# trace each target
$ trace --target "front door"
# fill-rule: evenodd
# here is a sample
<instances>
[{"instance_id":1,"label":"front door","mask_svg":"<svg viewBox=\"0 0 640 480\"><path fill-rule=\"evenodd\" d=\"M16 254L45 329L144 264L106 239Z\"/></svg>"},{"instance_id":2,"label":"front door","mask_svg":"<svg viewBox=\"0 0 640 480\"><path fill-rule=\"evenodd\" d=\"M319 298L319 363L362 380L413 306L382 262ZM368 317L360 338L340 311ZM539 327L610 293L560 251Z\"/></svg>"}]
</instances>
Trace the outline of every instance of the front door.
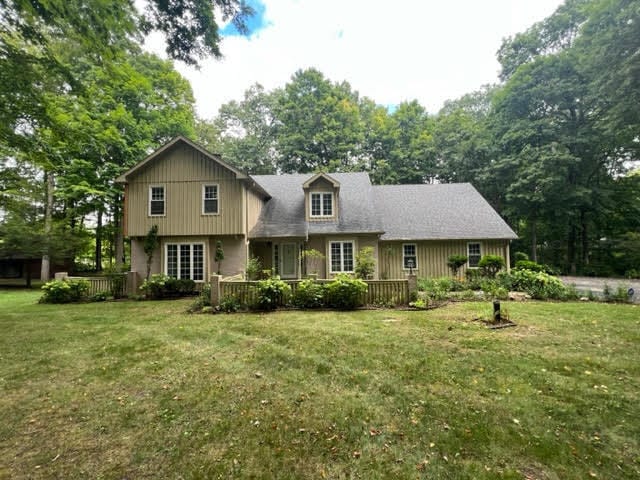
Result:
<instances>
[{"instance_id":1,"label":"front door","mask_svg":"<svg viewBox=\"0 0 640 480\"><path fill-rule=\"evenodd\" d=\"M297 278L297 245L294 243L285 243L280 245L280 274L281 278Z\"/></svg>"}]
</instances>

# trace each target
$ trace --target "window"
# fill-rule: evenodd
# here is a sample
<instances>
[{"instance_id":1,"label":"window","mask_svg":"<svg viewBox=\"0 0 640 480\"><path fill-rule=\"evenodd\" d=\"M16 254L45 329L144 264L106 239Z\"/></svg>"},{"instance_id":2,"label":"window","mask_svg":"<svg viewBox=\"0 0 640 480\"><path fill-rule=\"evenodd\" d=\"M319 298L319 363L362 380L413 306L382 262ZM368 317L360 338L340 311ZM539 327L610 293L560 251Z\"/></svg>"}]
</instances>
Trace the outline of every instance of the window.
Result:
<instances>
[{"instance_id":1,"label":"window","mask_svg":"<svg viewBox=\"0 0 640 480\"><path fill-rule=\"evenodd\" d=\"M311 217L324 217L333 216L333 193L311 193Z\"/></svg>"},{"instance_id":2,"label":"window","mask_svg":"<svg viewBox=\"0 0 640 480\"><path fill-rule=\"evenodd\" d=\"M204 281L204 245L200 243L193 244L166 244L166 258L165 271L168 276L184 279L191 279L195 281Z\"/></svg>"},{"instance_id":3,"label":"window","mask_svg":"<svg viewBox=\"0 0 640 480\"><path fill-rule=\"evenodd\" d=\"M480 243L468 243L468 266L471 268L475 268L477 267L481 257L481 247Z\"/></svg>"},{"instance_id":4,"label":"window","mask_svg":"<svg viewBox=\"0 0 640 480\"><path fill-rule=\"evenodd\" d=\"M339 242L330 242L330 265L332 273L345 272L354 272L354 260L353 255L354 249L354 245L352 241L343 241Z\"/></svg>"},{"instance_id":5,"label":"window","mask_svg":"<svg viewBox=\"0 0 640 480\"><path fill-rule=\"evenodd\" d=\"M151 186L149 189L149 216L165 216L165 193L164 186Z\"/></svg>"},{"instance_id":6,"label":"window","mask_svg":"<svg viewBox=\"0 0 640 480\"><path fill-rule=\"evenodd\" d=\"M416 244L403 244L403 269L415 269L418 267L417 262L417 253Z\"/></svg>"},{"instance_id":7,"label":"window","mask_svg":"<svg viewBox=\"0 0 640 480\"><path fill-rule=\"evenodd\" d=\"M218 199L218 185L203 185L203 201L202 214L219 214L218 206L219 208Z\"/></svg>"}]
</instances>

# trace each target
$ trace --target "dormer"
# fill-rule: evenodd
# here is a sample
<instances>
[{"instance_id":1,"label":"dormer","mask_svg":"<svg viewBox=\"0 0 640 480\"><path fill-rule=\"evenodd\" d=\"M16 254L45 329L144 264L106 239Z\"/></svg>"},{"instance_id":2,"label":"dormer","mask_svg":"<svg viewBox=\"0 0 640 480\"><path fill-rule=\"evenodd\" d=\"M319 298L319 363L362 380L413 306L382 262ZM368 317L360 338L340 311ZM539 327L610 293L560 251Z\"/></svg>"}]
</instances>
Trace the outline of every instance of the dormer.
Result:
<instances>
[{"instance_id":1,"label":"dormer","mask_svg":"<svg viewBox=\"0 0 640 480\"><path fill-rule=\"evenodd\" d=\"M339 197L340 183L326 173L318 173L306 181L303 185L303 189L305 193L305 217L307 221L330 221L334 222L338 220L339 204Z\"/></svg>"}]
</instances>

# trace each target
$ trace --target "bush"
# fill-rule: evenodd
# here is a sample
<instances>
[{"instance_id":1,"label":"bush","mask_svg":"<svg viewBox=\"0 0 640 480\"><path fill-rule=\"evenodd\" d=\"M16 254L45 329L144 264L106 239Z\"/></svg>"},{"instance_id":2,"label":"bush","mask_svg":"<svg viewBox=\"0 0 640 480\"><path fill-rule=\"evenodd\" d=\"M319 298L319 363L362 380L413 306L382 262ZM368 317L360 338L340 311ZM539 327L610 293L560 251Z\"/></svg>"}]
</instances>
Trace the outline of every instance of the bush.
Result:
<instances>
[{"instance_id":1,"label":"bush","mask_svg":"<svg viewBox=\"0 0 640 480\"><path fill-rule=\"evenodd\" d=\"M494 278L499 271L505 267L505 261L501 256L497 255L485 255L479 260L478 266L483 276L490 278Z\"/></svg>"},{"instance_id":2,"label":"bush","mask_svg":"<svg viewBox=\"0 0 640 480\"><path fill-rule=\"evenodd\" d=\"M258 294L256 303L253 307L258 310L267 311L275 310L278 305L285 303L291 292L291 287L285 282L277 278L270 278L270 279L259 281L257 285Z\"/></svg>"},{"instance_id":3,"label":"bush","mask_svg":"<svg viewBox=\"0 0 640 480\"><path fill-rule=\"evenodd\" d=\"M81 301L87 298L90 285L86 280L54 280L49 282L48 282L41 287L44 292L40 300L40 303L68 303Z\"/></svg>"},{"instance_id":4,"label":"bush","mask_svg":"<svg viewBox=\"0 0 640 480\"><path fill-rule=\"evenodd\" d=\"M356 264L355 269L355 273L358 278L365 279L372 277L375 272L375 264L374 251L372 247L365 247L358 252L355 259Z\"/></svg>"},{"instance_id":5,"label":"bush","mask_svg":"<svg viewBox=\"0 0 640 480\"><path fill-rule=\"evenodd\" d=\"M331 282L326 285L326 302L330 307L342 310L352 310L362 305L362 297L367 291L368 287L366 283L359 279L355 279L345 274L340 274Z\"/></svg>"},{"instance_id":6,"label":"bush","mask_svg":"<svg viewBox=\"0 0 640 480\"><path fill-rule=\"evenodd\" d=\"M106 301L110 293L106 292L96 292L96 293L89 297L89 301L94 302L101 302Z\"/></svg>"},{"instance_id":7,"label":"bush","mask_svg":"<svg viewBox=\"0 0 640 480\"><path fill-rule=\"evenodd\" d=\"M254 281L259 279L261 275L262 269L262 265L260 259L255 257L251 257L247 263L246 270L246 279L249 281Z\"/></svg>"},{"instance_id":8,"label":"bush","mask_svg":"<svg viewBox=\"0 0 640 480\"><path fill-rule=\"evenodd\" d=\"M514 253L514 259L516 262L521 261L527 261L530 259L529 258L528 254L524 252L519 251Z\"/></svg>"},{"instance_id":9,"label":"bush","mask_svg":"<svg viewBox=\"0 0 640 480\"><path fill-rule=\"evenodd\" d=\"M539 299L566 299L569 293L564 285L558 278L543 272L536 272L529 270L514 270L510 273L504 273L499 276L499 280L506 289L527 292L532 298Z\"/></svg>"},{"instance_id":10,"label":"bush","mask_svg":"<svg viewBox=\"0 0 640 480\"><path fill-rule=\"evenodd\" d=\"M323 285L312 280L302 280L299 284L297 289L293 295L292 303L297 307L307 309L324 307L325 288Z\"/></svg>"},{"instance_id":11,"label":"bush","mask_svg":"<svg viewBox=\"0 0 640 480\"><path fill-rule=\"evenodd\" d=\"M536 272L542 272L546 273L550 275L555 275L555 270L551 267L547 265L537 263L533 261L525 260L520 260L516 262L514 269L518 270L522 270L524 269Z\"/></svg>"},{"instance_id":12,"label":"bush","mask_svg":"<svg viewBox=\"0 0 640 480\"><path fill-rule=\"evenodd\" d=\"M482 272L476 269L468 269L465 273L467 285L468 288L472 290L477 290L481 289L482 276Z\"/></svg>"},{"instance_id":13,"label":"bush","mask_svg":"<svg viewBox=\"0 0 640 480\"><path fill-rule=\"evenodd\" d=\"M451 271L453 276L456 277L460 268L468 261L468 257L464 255L452 255L448 257L447 264Z\"/></svg>"},{"instance_id":14,"label":"bush","mask_svg":"<svg viewBox=\"0 0 640 480\"><path fill-rule=\"evenodd\" d=\"M229 313L235 313L240 309L241 305L238 299L233 295L225 295L220 301L219 307L222 312Z\"/></svg>"},{"instance_id":15,"label":"bush","mask_svg":"<svg viewBox=\"0 0 640 480\"><path fill-rule=\"evenodd\" d=\"M162 274L154 274L140 286L140 289L148 298L155 299L174 298L193 294L195 290L195 282L190 279L179 279Z\"/></svg>"},{"instance_id":16,"label":"bush","mask_svg":"<svg viewBox=\"0 0 640 480\"><path fill-rule=\"evenodd\" d=\"M204 283L200 292L198 296L188 310L190 312L200 312L203 308L211 306L211 283Z\"/></svg>"}]
</instances>

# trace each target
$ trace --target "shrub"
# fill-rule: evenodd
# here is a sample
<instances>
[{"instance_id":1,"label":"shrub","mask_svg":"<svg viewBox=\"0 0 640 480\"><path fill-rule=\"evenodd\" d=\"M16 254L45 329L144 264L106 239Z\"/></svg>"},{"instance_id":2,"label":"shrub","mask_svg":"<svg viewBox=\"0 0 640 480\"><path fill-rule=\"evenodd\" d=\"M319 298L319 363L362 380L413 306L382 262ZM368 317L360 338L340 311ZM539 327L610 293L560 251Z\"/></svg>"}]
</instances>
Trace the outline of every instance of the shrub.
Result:
<instances>
[{"instance_id":1,"label":"shrub","mask_svg":"<svg viewBox=\"0 0 640 480\"><path fill-rule=\"evenodd\" d=\"M110 289L108 293L115 299L121 298L124 294L125 278L125 274L118 272L109 272L105 275L110 281Z\"/></svg>"},{"instance_id":2,"label":"shrub","mask_svg":"<svg viewBox=\"0 0 640 480\"><path fill-rule=\"evenodd\" d=\"M372 247L365 247L358 252L355 259L356 264L355 269L355 273L357 277L362 279L366 279L374 275L375 269L375 264L374 251Z\"/></svg>"},{"instance_id":3,"label":"shrub","mask_svg":"<svg viewBox=\"0 0 640 480\"><path fill-rule=\"evenodd\" d=\"M368 287L366 283L359 279L355 279L345 274L340 274L331 282L326 285L326 302L330 307L342 310L351 310L362 305L362 297L367 291Z\"/></svg>"},{"instance_id":4,"label":"shrub","mask_svg":"<svg viewBox=\"0 0 640 480\"><path fill-rule=\"evenodd\" d=\"M203 308L211 306L211 287L210 283L204 283L200 292L198 296L188 310L190 312L200 312Z\"/></svg>"},{"instance_id":5,"label":"shrub","mask_svg":"<svg viewBox=\"0 0 640 480\"><path fill-rule=\"evenodd\" d=\"M140 289L148 298L155 299L174 298L193 294L195 290L195 282L190 279L178 279L162 274L154 274L140 286Z\"/></svg>"},{"instance_id":6,"label":"shrub","mask_svg":"<svg viewBox=\"0 0 640 480\"><path fill-rule=\"evenodd\" d=\"M468 257L464 255L452 255L448 257L447 264L451 271L453 276L456 277L460 268L468 261Z\"/></svg>"},{"instance_id":7,"label":"shrub","mask_svg":"<svg viewBox=\"0 0 640 480\"><path fill-rule=\"evenodd\" d=\"M279 304L284 304L291 291L291 287L285 282L277 278L270 278L270 279L259 281L257 285L257 300L254 308L265 311L275 310Z\"/></svg>"},{"instance_id":8,"label":"shrub","mask_svg":"<svg viewBox=\"0 0 640 480\"><path fill-rule=\"evenodd\" d=\"M468 288L472 290L477 290L481 289L482 276L482 272L476 269L468 269L465 273L467 285Z\"/></svg>"},{"instance_id":9,"label":"shrub","mask_svg":"<svg viewBox=\"0 0 640 480\"><path fill-rule=\"evenodd\" d=\"M603 297L605 302L626 303L630 301L628 294L628 287L620 285L614 290L605 282L603 289Z\"/></svg>"},{"instance_id":10,"label":"shrub","mask_svg":"<svg viewBox=\"0 0 640 480\"><path fill-rule=\"evenodd\" d=\"M222 312L229 313L235 313L240 309L241 305L238 299L233 295L225 295L220 301L219 307Z\"/></svg>"},{"instance_id":11,"label":"shrub","mask_svg":"<svg viewBox=\"0 0 640 480\"><path fill-rule=\"evenodd\" d=\"M48 282L41 287L44 292L40 300L41 303L66 303L77 302L87 298L88 293L90 286L88 281L79 279L81 280L55 280Z\"/></svg>"},{"instance_id":12,"label":"shrub","mask_svg":"<svg viewBox=\"0 0 640 480\"><path fill-rule=\"evenodd\" d=\"M568 293L566 287L558 278L543 272L536 272L529 270L514 270L510 273L504 273L499 276L499 280L506 289L527 292L532 298L541 299L565 299Z\"/></svg>"},{"instance_id":13,"label":"shrub","mask_svg":"<svg viewBox=\"0 0 640 480\"><path fill-rule=\"evenodd\" d=\"M521 261L527 261L530 259L529 258L528 254L524 252L519 251L514 253L514 259L516 262Z\"/></svg>"},{"instance_id":14,"label":"shrub","mask_svg":"<svg viewBox=\"0 0 640 480\"><path fill-rule=\"evenodd\" d=\"M324 306L325 289L323 285L312 280L302 280L299 284L293 296L292 302L296 307L308 309L313 308L319 308Z\"/></svg>"},{"instance_id":15,"label":"shrub","mask_svg":"<svg viewBox=\"0 0 640 480\"><path fill-rule=\"evenodd\" d=\"M89 297L89 301L94 302L101 302L106 301L110 293L106 292L96 292L96 293L92 295Z\"/></svg>"},{"instance_id":16,"label":"shrub","mask_svg":"<svg viewBox=\"0 0 640 480\"><path fill-rule=\"evenodd\" d=\"M555 275L555 270L551 267L547 265L537 263L533 261L525 260L520 260L516 262L514 269L519 270L524 270L522 269L530 270L536 272L542 272L546 273L550 275Z\"/></svg>"},{"instance_id":17,"label":"shrub","mask_svg":"<svg viewBox=\"0 0 640 480\"><path fill-rule=\"evenodd\" d=\"M504 300L508 298L508 290L498 281L494 279L484 279L481 284L481 290L485 293L486 297L495 299Z\"/></svg>"},{"instance_id":18,"label":"shrub","mask_svg":"<svg viewBox=\"0 0 640 480\"><path fill-rule=\"evenodd\" d=\"M495 278L496 274L505 266L505 261L501 256L497 255L485 255L479 260L478 266L483 276L491 278Z\"/></svg>"},{"instance_id":19,"label":"shrub","mask_svg":"<svg viewBox=\"0 0 640 480\"><path fill-rule=\"evenodd\" d=\"M253 257L248 260L246 268L246 279L250 281L259 280L262 270L262 265L260 259L255 257Z\"/></svg>"}]
</instances>

